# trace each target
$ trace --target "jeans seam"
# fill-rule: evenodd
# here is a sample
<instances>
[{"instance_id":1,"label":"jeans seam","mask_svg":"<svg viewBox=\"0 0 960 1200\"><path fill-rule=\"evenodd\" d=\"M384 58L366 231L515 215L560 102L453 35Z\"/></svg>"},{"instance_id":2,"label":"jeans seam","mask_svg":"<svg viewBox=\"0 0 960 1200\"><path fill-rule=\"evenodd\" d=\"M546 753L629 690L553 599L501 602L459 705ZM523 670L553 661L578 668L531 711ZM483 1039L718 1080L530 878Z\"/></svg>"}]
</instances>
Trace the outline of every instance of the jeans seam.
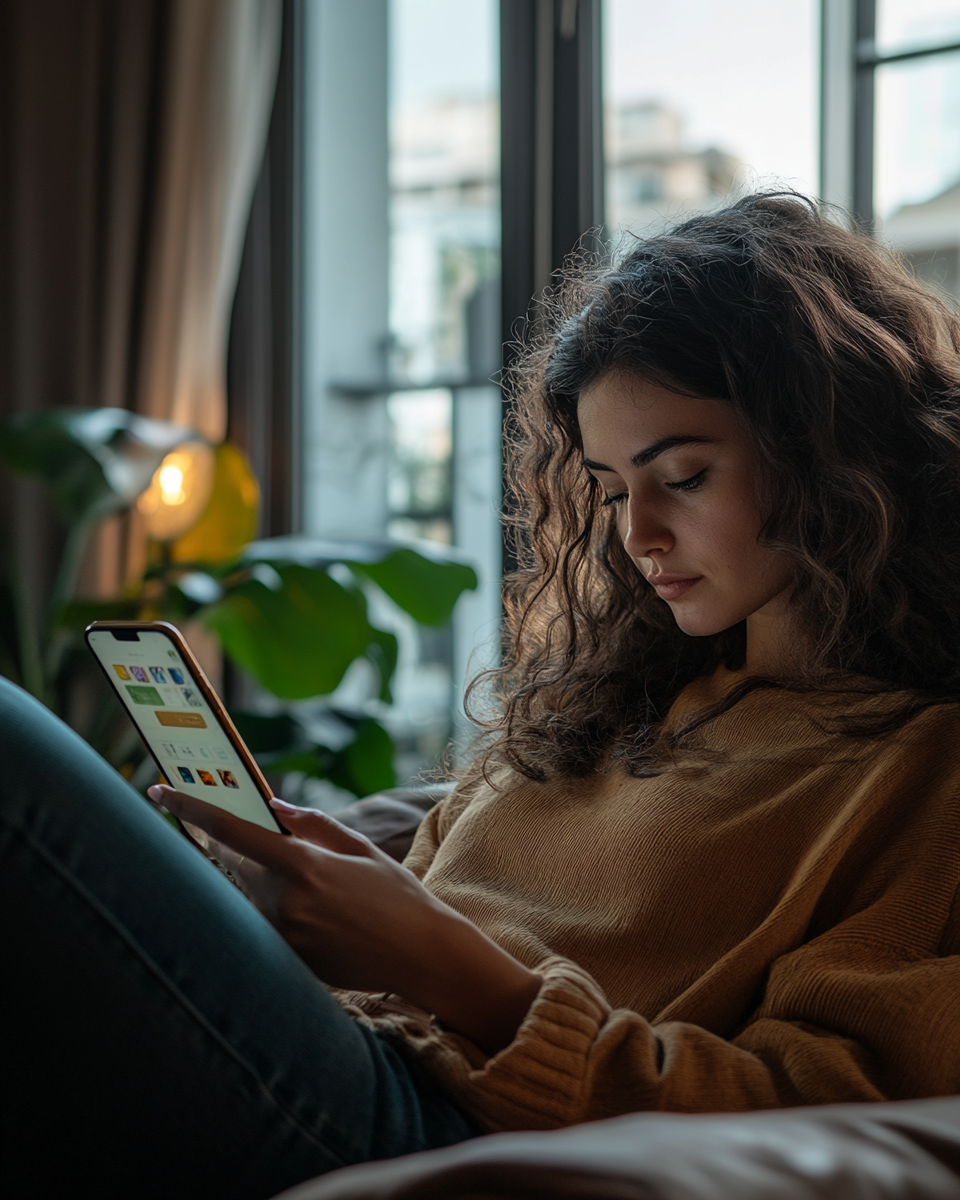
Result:
<instances>
[{"instance_id":1,"label":"jeans seam","mask_svg":"<svg viewBox=\"0 0 960 1200\"><path fill-rule=\"evenodd\" d=\"M105 905L25 828L5 818L5 822L11 830L20 835L29 848L115 932L139 961L162 985L186 1014L238 1065L252 1078L256 1086L277 1112L311 1143L343 1167L349 1165L339 1154L335 1153L279 1101L251 1063L243 1056L197 1008L177 985L147 953L133 936Z\"/></svg>"}]
</instances>

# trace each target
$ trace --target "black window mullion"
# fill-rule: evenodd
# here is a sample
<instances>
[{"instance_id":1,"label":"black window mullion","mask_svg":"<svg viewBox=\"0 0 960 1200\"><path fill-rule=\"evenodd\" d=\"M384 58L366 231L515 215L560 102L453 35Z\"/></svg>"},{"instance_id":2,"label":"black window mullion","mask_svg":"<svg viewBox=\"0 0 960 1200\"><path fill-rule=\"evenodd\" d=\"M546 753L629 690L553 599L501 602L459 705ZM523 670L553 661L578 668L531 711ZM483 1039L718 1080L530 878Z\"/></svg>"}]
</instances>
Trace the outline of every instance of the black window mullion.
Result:
<instances>
[{"instance_id":1,"label":"black window mullion","mask_svg":"<svg viewBox=\"0 0 960 1200\"><path fill-rule=\"evenodd\" d=\"M601 0L500 0L501 69L501 311L505 364L510 365L510 346L523 322L534 315L530 305L587 232L603 224L603 193ZM512 546L504 545L504 571L512 571L517 563Z\"/></svg>"},{"instance_id":2,"label":"black window mullion","mask_svg":"<svg viewBox=\"0 0 960 1200\"><path fill-rule=\"evenodd\" d=\"M603 174L600 18L602 0L501 0L501 119L502 311L504 342L511 340L518 320L528 316L532 297L544 288L585 233L603 221Z\"/></svg>"},{"instance_id":3,"label":"black window mullion","mask_svg":"<svg viewBox=\"0 0 960 1200\"><path fill-rule=\"evenodd\" d=\"M874 226L875 110L875 70L876 0L857 0L855 43L856 64L854 108L853 167L853 211L862 229L872 232Z\"/></svg>"}]
</instances>

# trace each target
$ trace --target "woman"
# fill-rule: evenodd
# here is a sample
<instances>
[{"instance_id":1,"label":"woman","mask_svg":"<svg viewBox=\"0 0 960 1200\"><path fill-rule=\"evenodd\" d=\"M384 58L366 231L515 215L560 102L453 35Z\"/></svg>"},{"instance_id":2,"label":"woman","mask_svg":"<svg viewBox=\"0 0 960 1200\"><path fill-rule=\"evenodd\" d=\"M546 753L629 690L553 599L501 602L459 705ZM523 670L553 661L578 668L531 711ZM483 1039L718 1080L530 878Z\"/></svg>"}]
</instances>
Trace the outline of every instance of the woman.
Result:
<instances>
[{"instance_id":1,"label":"woman","mask_svg":"<svg viewBox=\"0 0 960 1200\"><path fill-rule=\"evenodd\" d=\"M456 1141L489 1129L547 1128L643 1108L704 1111L945 1094L960 1087L958 716L960 661L960 323L881 250L792 196L754 196L638 245L613 268L571 280L541 344L529 349L516 375L515 510L522 564L508 588L508 653L486 747L455 792L426 818L404 869L326 817L273 802L292 839L269 833L166 787L151 796L211 838L248 896L299 957L188 847L134 807L92 760L74 805L50 798L51 751L7 816L5 879L20 906L10 939L27 1015L18 1015L15 1084L67 1139L75 1167L39 1166L47 1134L27 1118L15 1136L42 1187L97 1174L99 1194L258 1196L340 1164ZM21 727L10 739L15 778L24 775L30 739ZM315 979L346 991L336 1005Z\"/></svg>"}]
</instances>

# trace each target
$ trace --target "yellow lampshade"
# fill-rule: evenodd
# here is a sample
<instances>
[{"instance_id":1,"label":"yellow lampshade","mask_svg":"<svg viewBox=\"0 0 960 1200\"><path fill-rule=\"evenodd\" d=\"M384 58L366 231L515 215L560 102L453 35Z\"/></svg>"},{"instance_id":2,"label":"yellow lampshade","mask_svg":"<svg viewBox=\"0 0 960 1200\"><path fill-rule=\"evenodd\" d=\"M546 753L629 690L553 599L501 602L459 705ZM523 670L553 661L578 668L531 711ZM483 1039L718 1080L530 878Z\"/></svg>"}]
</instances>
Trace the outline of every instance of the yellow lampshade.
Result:
<instances>
[{"instance_id":1,"label":"yellow lampshade","mask_svg":"<svg viewBox=\"0 0 960 1200\"><path fill-rule=\"evenodd\" d=\"M196 523L207 506L213 488L215 460L214 452L209 445L199 440L183 443L165 457L148 487L139 498L137 506L144 517L149 536L161 542L171 542L178 538Z\"/></svg>"},{"instance_id":2,"label":"yellow lampshade","mask_svg":"<svg viewBox=\"0 0 960 1200\"><path fill-rule=\"evenodd\" d=\"M193 526L169 548L172 562L208 563L212 565L225 562L236 556L256 536L259 513L260 489L247 457L237 447L229 443L221 443L214 451L213 484L205 510Z\"/></svg>"}]
</instances>

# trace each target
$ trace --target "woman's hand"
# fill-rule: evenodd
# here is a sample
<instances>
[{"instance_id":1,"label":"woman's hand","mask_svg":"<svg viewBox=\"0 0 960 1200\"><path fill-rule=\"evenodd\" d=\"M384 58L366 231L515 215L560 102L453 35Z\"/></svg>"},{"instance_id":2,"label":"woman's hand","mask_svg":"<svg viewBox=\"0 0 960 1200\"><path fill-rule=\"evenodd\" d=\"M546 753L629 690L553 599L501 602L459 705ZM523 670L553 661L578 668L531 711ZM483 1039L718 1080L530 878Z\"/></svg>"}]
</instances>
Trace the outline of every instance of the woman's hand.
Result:
<instances>
[{"instance_id":1,"label":"woman's hand","mask_svg":"<svg viewBox=\"0 0 960 1200\"><path fill-rule=\"evenodd\" d=\"M187 794L159 784L148 793L185 823L202 831L208 840L205 849L230 868L244 892L319 977L333 986L362 990L396 992L492 1053L510 1043L539 988L540 979L492 941L472 923L428 892L414 875L362 837L319 812L271 800L274 816L293 836L274 833Z\"/></svg>"}]
</instances>

